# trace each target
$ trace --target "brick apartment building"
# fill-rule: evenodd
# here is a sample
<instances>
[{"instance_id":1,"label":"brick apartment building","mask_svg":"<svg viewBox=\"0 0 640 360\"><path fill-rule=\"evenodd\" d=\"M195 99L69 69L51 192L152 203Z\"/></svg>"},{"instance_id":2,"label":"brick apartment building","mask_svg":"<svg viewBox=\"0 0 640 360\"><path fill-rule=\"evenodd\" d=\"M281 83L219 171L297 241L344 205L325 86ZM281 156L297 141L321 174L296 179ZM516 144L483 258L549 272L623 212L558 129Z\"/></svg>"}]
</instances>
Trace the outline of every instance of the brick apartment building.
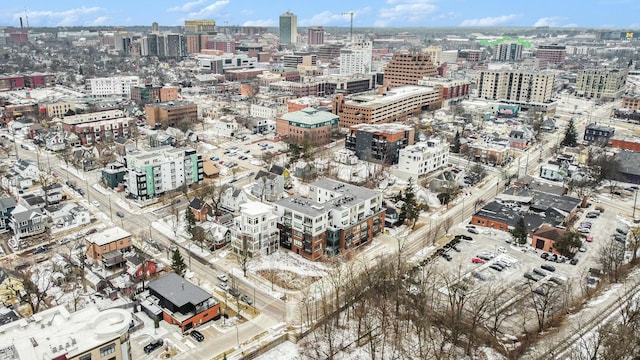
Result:
<instances>
[{"instance_id":1,"label":"brick apartment building","mask_svg":"<svg viewBox=\"0 0 640 360\"><path fill-rule=\"evenodd\" d=\"M129 138L132 126L135 126L135 120L125 116L121 110L108 110L98 112L68 116L64 117L61 122L63 130L77 135L83 145L91 145L97 142L112 140L121 137Z\"/></svg>"},{"instance_id":2,"label":"brick apartment building","mask_svg":"<svg viewBox=\"0 0 640 360\"><path fill-rule=\"evenodd\" d=\"M148 85L142 86L135 86L131 88L131 99L140 105L145 105L150 103L165 102L176 100L178 99L178 87L163 87Z\"/></svg>"}]
</instances>

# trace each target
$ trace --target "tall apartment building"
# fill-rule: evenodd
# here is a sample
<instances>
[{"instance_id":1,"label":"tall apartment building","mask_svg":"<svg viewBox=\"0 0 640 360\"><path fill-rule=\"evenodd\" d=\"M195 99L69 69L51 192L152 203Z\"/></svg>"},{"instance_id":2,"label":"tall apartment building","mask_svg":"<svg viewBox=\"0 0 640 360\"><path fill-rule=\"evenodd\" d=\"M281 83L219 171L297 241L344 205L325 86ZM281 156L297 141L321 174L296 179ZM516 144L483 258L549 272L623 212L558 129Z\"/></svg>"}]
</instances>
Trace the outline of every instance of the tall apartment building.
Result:
<instances>
[{"instance_id":1,"label":"tall apartment building","mask_svg":"<svg viewBox=\"0 0 640 360\"><path fill-rule=\"evenodd\" d=\"M426 87L412 86L403 86L388 91L383 94L369 95L353 95L348 98L341 94L336 95L333 100L332 108L332 112L340 117L339 127L347 127L363 123L370 124L387 123L405 119L411 115L419 115L422 110L438 109L441 102L438 89Z\"/></svg>"},{"instance_id":2,"label":"tall apartment building","mask_svg":"<svg viewBox=\"0 0 640 360\"><path fill-rule=\"evenodd\" d=\"M618 98L624 94L627 74L626 70L612 69L589 69L587 70L579 70L576 82L576 90L575 95L580 97L600 99L611 100Z\"/></svg>"},{"instance_id":3,"label":"tall apartment building","mask_svg":"<svg viewBox=\"0 0 640 360\"><path fill-rule=\"evenodd\" d=\"M231 245L233 252L239 255L245 255L251 258L272 254L278 249L279 241L279 232L277 224L277 216L273 213L271 205L259 202L249 202L240 205L240 215L234 219L234 224L230 227L231 237Z\"/></svg>"},{"instance_id":4,"label":"tall apartment building","mask_svg":"<svg viewBox=\"0 0 640 360\"><path fill-rule=\"evenodd\" d=\"M399 157L396 175L406 180L409 178L417 179L448 165L449 144L438 139L430 139L425 142L420 142L404 148L399 151Z\"/></svg>"},{"instance_id":5,"label":"tall apartment building","mask_svg":"<svg viewBox=\"0 0 640 360\"><path fill-rule=\"evenodd\" d=\"M204 177L202 156L196 153L196 150L189 148L175 148L171 146L161 146L148 151L137 149L128 151L125 157L127 172L125 179L126 192L128 197L135 200L148 200L170 191L178 189L184 184L189 185L202 183Z\"/></svg>"},{"instance_id":6,"label":"tall apartment building","mask_svg":"<svg viewBox=\"0 0 640 360\"><path fill-rule=\"evenodd\" d=\"M102 97L119 96L125 98L130 98L131 87L139 85L140 81L138 76L116 76L118 77L97 78L89 79L86 88L88 94L92 97Z\"/></svg>"},{"instance_id":7,"label":"tall apartment building","mask_svg":"<svg viewBox=\"0 0 640 360\"><path fill-rule=\"evenodd\" d=\"M522 59L523 45L518 43L501 43L494 46L493 50L494 50L492 59L495 61L502 61L509 62L518 61Z\"/></svg>"},{"instance_id":8,"label":"tall apartment building","mask_svg":"<svg viewBox=\"0 0 640 360\"><path fill-rule=\"evenodd\" d=\"M190 123L197 121L197 105L191 102L185 101L168 101L170 102L150 103L145 105L146 122L148 126L165 129L168 127L178 127L180 124L185 122Z\"/></svg>"},{"instance_id":9,"label":"tall apartment building","mask_svg":"<svg viewBox=\"0 0 640 360\"><path fill-rule=\"evenodd\" d=\"M380 192L328 179L321 179L309 185L309 198L294 196L280 200L275 203L275 213L279 216L278 225L280 232L280 246L290 250L310 260L319 260L324 254L333 255L365 245L371 242L375 236L383 230L384 226L385 209L382 205L382 196Z\"/></svg>"},{"instance_id":10,"label":"tall apartment building","mask_svg":"<svg viewBox=\"0 0 640 360\"><path fill-rule=\"evenodd\" d=\"M41 311L29 318L23 318L0 326L0 341L2 345L3 359L103 359L126 360L132 359L129 333L132 317L130 310L112 308L105 310L99 310L94 304L72 313L61 305Z\"/></svg>"},{"instance_id":11,"label":"tall apartment building","mask_svg":"<svg viewBox=\"0 0 640 360\"><path fill-rule=\"evenodd\" d=\"M155 56L162 59L167 58L181 58L187 55L186 42L186 38L184 34L162 33L151 33L142 39L141 56Z\"/></svg>"},{"instance_id":12,"label":"tall apartment building","mask_svg":"<svg viewBox=\"0 0 640 360\"><path fill-rule=\"evenodd\" d=\"M566 56L566 46L562 45L553 44L551 45L541 45L537 48L536 53L536 58L547 60L548 63L557 64L561 64L565 62Z\"/></svg>"},{"instance_id":13,"label":"tall apartment building","mask_svg":"<svg viewBox=\"0 0 640 360\"><path fill-rule=\"evenodd\" d=\"M297 16L288 11L279 17L279 23L280 43L286 45L295 45L297 41Z\"/></svg>"},{"instance_id":14,"label":"tall apartment building","mask_svg":"<svg viewBox=\"0 0 640 360\"><path fill-rule=\"evenodd\" d=\"M276 122L276 133L284 137L290 142L302 144L305 140L314 145L324 145L330 142L332 133L338 128L339 116L326 111L320 111L310 107L299 111L291 112L283 114Z\"/></svg>"},{"instance_id":15,"label":"tall apartment building","mask_svg":"<svg viewBox=\"0 0 640 360\"><path fill-rule=\"evenodd\" d=\"M325 44L318 47L318 59L324 62L330 62L340 58L340 52L345 45L339 44Z\"/></svg>"},{"instance_id":16,"label":"tall apartment building","mask_svg":"<svg viewBox=\"0 0 640 360\"><path fill-rule=\"evenodd\" d=\"M348 48L344 48L340 50L340 74L342 75L365 74L371 72L372 60L372 54L373 50L371 41L363 41L361 42L351 44Z\"/></svg>"},{"instance_id":17,"label":"tall apartment building","mask_svg":"<svg viewBox=\"0 0 640 360\"><path fill-rule=\"evenodd\" d=\"M308 45L323 45L324 43L324 28L321 26L315 26L313 27L309 27L307 32L308 34Z\"/></svg>"},{"instance_id":18,"label":"tall apartment building","mask_svg":"<svg viewBox=\"0 0 640 360\"><path fill-rule=\"evenodd\" d=\"M430 57L431 61L436 67L442 65L443 61L442 57L443 51L441 46L430 46L428 47L423 49L423 53L428 54Z\"/></svg>"},{"instance_id":19,"label":"tall apartment building","mask_svg":"<svg viewBox=\"0 0 640 360\"><path fill-rule=\"evenodd\" d=\"M356 156L361 160L375 162L379 162L385 164L397 164L400 150L410 145L414 144L415 130L413 126L396 123L388 123L386 124L364 124L354 125L350 127L345 139L345 148L355 152Z\"/></svg>"},{"instance_id":20,"label":"tall apartment building","mask_svg":"<svg viewBox=\"0 0 640 360\"><path fill-rule=\"evenodd\" d=\"M535 72L515 70L481 70L477 83L478 89L478 96L483 99L500 101L509 103L522 105L551 103L553 95L553 90L554 74L547 72Z\"/></svg>"},{"instance_id":21,"label":"tall apartment building","mask_svg":"<svg viewBox=\"0 0 640 360\"><path fill-rule=\"evenodd\" d=\"M396 53L384 69L384 83L391 87L406 85L417 85L419 81L426 77L439 75L436 68L431 61L430 55L426 54L412 53Z\"/></svg>"}]
</instances>

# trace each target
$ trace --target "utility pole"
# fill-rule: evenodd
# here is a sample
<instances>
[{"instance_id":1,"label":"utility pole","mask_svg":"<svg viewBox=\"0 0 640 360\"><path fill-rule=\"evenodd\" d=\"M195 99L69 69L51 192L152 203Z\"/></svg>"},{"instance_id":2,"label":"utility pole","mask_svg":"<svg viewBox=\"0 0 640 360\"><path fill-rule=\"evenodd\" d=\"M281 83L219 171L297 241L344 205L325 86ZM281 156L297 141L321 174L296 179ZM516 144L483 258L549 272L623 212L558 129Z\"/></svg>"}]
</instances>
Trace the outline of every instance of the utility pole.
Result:
<instances>
[{"instance_id":1,"label":"utility pole","mask_svg":"<svg viewBox=\"0 0 640 360\"><path fill-rule=\"evenodd\" d=\"M351 10L347 12L343 12L342 15L350 15L350 43L354 42L353 41L353 18L355 13Z\"/></svg>"}]
</instances>

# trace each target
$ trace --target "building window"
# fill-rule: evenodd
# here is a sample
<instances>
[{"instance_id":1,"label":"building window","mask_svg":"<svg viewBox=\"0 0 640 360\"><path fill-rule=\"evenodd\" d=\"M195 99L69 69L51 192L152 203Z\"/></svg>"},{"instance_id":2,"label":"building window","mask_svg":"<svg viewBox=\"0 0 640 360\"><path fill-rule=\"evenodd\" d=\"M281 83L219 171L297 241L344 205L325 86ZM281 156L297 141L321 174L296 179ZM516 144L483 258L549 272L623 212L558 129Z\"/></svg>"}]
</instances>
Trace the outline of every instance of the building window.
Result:
<instances>
[{"instance_id":1,"label":"building window","mask_svg":"<svg viewBox=\"0 0 640 360\"><path fill-rule=\"evenodd\" d=\"M80 355L79 360L90 360L92 359L91 354L86 354L81 356Z\"/></svg>"},{"instance_id":2,"label":"building window","mask_svg":"<svg viewBox=\"0 0 640 360\"><path fill-rule=\"evenodd\" d=\"M115 344L110 344L110 345L100 348L100 353L101 357L103 357L110 354L115 352Z\"/></svg>"}]
</instances>

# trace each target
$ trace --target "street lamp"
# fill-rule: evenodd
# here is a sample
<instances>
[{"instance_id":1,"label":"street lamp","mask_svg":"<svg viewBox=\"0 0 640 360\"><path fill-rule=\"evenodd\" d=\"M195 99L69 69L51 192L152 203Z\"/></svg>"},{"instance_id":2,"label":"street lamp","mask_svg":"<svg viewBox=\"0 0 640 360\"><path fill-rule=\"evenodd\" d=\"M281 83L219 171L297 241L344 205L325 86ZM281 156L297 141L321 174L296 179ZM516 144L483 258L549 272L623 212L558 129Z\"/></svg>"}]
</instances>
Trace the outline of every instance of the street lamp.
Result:
<instances>
[{"instance_id":1,"label":"street lamp","mask_svg":"<svg viewBox=\"0 0 640 360\"><path fill-rule=\"evenodd\" d=\"M632 216L634 223L636 220L635 216L636 206L637 202L638 190L635 190L634 203Z\"/></svg>"}]
</instances>

